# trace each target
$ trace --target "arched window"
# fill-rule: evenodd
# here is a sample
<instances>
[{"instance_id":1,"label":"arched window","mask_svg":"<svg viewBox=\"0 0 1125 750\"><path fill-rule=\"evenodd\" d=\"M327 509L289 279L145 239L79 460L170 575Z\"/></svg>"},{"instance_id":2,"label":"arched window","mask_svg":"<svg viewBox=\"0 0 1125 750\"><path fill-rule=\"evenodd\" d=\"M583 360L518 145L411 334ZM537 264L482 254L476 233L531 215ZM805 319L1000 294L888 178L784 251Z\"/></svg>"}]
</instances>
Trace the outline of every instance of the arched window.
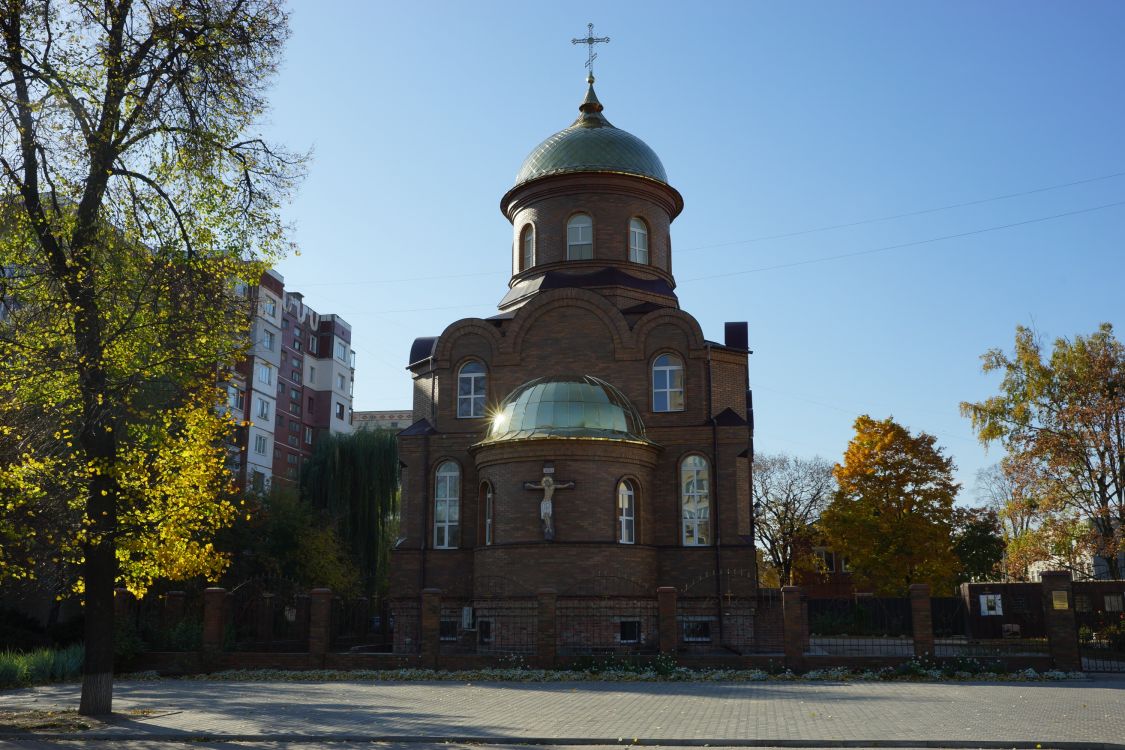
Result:
<instances>
[{"instance_id":1,"label":"arched window","mask_svg":"<svg viewBox=\"0 0 1125 750\"><path fill-rule=\"evenodd\" d=\"M634 217L630 220L629 243L629 258L631 262L643 264L649 264L648 237L648 229L646 224L642 219Z\"/></svg>"},{"instance_id":2,"label":"arched window","mask_svg":"<svg viewBox=\"0 0 1125 750\"><path fill-rule=\"evenodd\" d=\"M698 455L687 456L682 462L680 467L681 481L682 541L684 546L708 545L710 536L709 520L710 496L709 465L706 459Z\"/></svg>"},{"instance_id":3,"label":"arched window","mask_svg":"<svg viewBox=\"0 0 1125 750\"><path fill-rule=\"evenodd\" d=\"M487 546L493 544L494 524L493 526L494 506L494 499L493 490L491 484L486 482L482 486L481 490L483 498L483 525L484 544Z\"/></svg>"},{"instance_id":4,"label":"arched window","mask_svg":"<svg viewBox=\"0 0 1125 750\"><path fill-rule=\"evenodd\" d=\"M636 494L632 482L628 480L621 480L617 488L617 517L618 525L617 542L624 544L635 544Z\"/></svg>"},{"instance_id":5,"label":"arched window","mask_svg":"<svg viewBox=\"0 0 1125 750\"><path fill-rule=\"evenodd\" d=\"M485 407L487 384L487 372L485 366L479 361L473 360L463 364L458 373L457 408L457 418L475 418L485 416Z\"/></svg>"},{"instance_id":6,"label":"arched window","mask_svg":"<svg viewBox=\"0 0 1125 750\"><path fill-rule=\"evenodd\" d=\"M592 220L587 214L576 214L569 219L567 226L567 260L581 260L593 258Z\"/></svg>"},{"instance_id":7,"label":"arched window","mask_svg":"<svg viewBox=\"0 0 1125 750\"><path fill-rule=\"evenodd\" d=\"M459 544L460 492L460 467L453 461L444 461L437 469L435 476L434 530L434 548L456 548Z\"/></svg>"},{"instance_id":8,"label":"arched window","mask_svg":"<svg viewBox=\"0 0 1125 750\"><path fill-rule=\"evenodd\" d=\"M535 265L534 241L534 233L532 225L527 224L522 231L520 244L521 248L521 264L520 271L526 271Z\"/></svg>"},{"instance_id":9,"label":"arched window","mask_svg":"<svg viewBox=\"0 0 1125 750\"><path fill-rule=\"evenodd\" d=\"M684 376L682 360L678 356L670 354L662 354L654 360L652 368L652 408L654 412L665 412L682 411L684 407Z\"/></svg>"}]
</instances>

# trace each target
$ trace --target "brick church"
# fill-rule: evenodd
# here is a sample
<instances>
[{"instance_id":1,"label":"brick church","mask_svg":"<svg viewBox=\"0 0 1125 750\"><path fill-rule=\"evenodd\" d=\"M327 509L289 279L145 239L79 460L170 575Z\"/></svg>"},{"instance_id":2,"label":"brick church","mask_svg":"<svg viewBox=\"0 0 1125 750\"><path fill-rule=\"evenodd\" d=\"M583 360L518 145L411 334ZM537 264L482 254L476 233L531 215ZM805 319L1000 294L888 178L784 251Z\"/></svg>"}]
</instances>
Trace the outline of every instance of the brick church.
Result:
<instances>
[{"instance_id":1,"label":"brick church","mask_svg":"<svg viewBox=\"0 0 1125 750\"><path fill-rule=\"evenodd\" d=\"M746 323L726 323L723 343L707 339L696 319L678 306L669 227L685 206L656 153L637 137L608 122L590 77L577 119L530 151L499 207L512 225L511 277L495 316L455 320L439 336L416 338L410 353L414 424L399 435L402 482L400 538L391 556L390 602L396 619L395 649L405 652L416 646L418 613L424 590L441 591L441 638L479 652L520 638L522 605L545 591L558 598L560 648L576 651L652 648L658 590L677 592L680 645L738 648L752 646L756 583L750 488L752 444Z\"/></svg>"}]
</instances>

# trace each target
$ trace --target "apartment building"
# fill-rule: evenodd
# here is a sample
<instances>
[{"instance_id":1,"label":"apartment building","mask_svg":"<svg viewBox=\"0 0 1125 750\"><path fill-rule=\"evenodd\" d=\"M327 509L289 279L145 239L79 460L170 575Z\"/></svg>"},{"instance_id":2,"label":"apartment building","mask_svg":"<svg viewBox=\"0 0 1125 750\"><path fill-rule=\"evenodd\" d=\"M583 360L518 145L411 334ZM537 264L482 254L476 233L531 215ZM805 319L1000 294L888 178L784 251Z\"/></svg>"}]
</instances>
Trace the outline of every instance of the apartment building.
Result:
<instances>
[{"instance_id":1,"label":"apartment building","mask_svg":"<svg viewBox=\"0 0 1125 750\"><path fill-rule=\"evenodd\" d=\"M355 357L351 344L351 326L338 315L318 313L305 304L301 292L286 291L283 275L269 269L256 287L247 290L253 303L252 342L248 357L237 369L228 385L229 401L233 413L247 424L238 431L236 469L240 487L260 492L268 490L275 480L295 485L300 479L301 469L314 450L319 437L328 434L346 434L352 431L352 397Z\"/></svg>"}]
</instances>

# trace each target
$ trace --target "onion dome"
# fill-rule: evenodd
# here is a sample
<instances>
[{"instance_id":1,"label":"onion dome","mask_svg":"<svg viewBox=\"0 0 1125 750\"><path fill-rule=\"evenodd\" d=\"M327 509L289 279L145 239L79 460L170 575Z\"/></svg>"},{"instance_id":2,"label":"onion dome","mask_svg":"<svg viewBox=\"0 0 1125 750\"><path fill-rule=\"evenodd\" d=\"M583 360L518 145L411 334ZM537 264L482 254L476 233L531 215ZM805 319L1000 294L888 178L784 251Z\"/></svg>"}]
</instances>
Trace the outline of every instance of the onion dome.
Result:
<instances>
[{"instance_id":1,"label":"onion dome","mask_svg":"<svg viewBox=\"0 0 1125 750\"><path fill-rule=\"evenodd\" d=\"M589 88L585 99L579 108L580 114L573 124L543 141L525 160L516 177L516 185L550 175L583 172L623 173L654 179L666 184L667 177L660 159L650 147L637 137L612 125L602 114L603 106L594 93L592 74L588 78Z\"/></svg>"},{"instance_id":2,"label":"onion dome","mask_svg":"<svg viewBox=\"0 0 1125 750\"><path fill-rule=\"evenodd\" d=\"M554 438L583 438L606 439L648 443L640 416L637 410L617 388L595 376L557 376L534 379L518 387L503 401L491 422L484 444L506 441Z\"/></svg>"}]
</instances>

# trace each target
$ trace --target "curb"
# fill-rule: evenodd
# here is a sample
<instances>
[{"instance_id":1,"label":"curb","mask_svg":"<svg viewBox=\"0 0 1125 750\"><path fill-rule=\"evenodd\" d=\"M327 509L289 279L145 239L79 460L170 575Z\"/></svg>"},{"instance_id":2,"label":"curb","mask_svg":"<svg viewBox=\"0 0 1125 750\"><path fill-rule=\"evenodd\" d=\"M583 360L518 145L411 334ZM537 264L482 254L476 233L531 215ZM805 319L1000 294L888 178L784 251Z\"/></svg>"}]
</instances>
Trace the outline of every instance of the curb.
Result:
<instances>
[{"instance_id":1,"label":"curb","mask_svg":"<svg viewBox=\"0 0 1125 750\"><path fill-rule=\"evenodd\" d=\"M1125 743L1078 741L1038 742L1025 740L1009 741L987 740L863 740L759 739L635 738L496 737L478 736L295 734L176 734L150 733L125 735L110 733L27 733L0 733L0 741L24 741L33 740L131 743L140 741L172 743L226 742L259 743L271 742L308 744L317 743L460 744L487 746L514 745L547 746L689 747L786 748L928 748L958 750L1125 750Z\"/></svg>"}]
</instances>

